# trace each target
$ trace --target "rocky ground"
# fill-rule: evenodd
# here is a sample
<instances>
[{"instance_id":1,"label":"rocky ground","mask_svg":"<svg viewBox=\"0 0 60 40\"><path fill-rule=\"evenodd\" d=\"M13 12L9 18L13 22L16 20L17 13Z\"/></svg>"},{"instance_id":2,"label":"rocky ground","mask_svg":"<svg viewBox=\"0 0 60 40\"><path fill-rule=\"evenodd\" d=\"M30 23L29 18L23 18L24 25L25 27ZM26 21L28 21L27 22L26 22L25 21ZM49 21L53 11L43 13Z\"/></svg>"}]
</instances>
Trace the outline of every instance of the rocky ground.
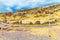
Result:
<instances>
[{"instance_id":1,"label":"rocky ground","mask_svg":"<svg viewBox=\"0 0 60 40\"><path fill-rule=\"evenodd\" d=\"M0 36L0 40L50 40L52 39L48 36L44 35L43 36L37 35L33 35L28 32L24 32L16 33L18 32L14 33L4 33L4 34Z\"/></svg>"},{"instance_id":2,"label":"rocky ground","mask_svg":"<svg viewBox=\"0 0 60 40\"><path fill-rule=\"evenodd\" d=\"M15 31L17 32L12 32L4 31L2 36L1 31L0 32L0 40L60 40L60 27L54 26L50 28L51 34L50 32L50 34L45 33L42 31L45 27L41 27L41 31L41 32L45 34L43 35L38 35L40 34L35 35L31 34L31 31L17 31L19 32ZM45 28L47 28L50 29L48 27ZM40 27L36 27L39 28L40 28ZM37 31L39 31L38 29ZM46 31L46 30L45 29L45 31ZM47 32L48 32L48 31L47 30Z\"/></svg>"},{"instance_id":3,"label":"rocky ground","mask_svg":"<svg viewBox=\"0 0 60 40\"><path fill-rule=\"evenodd\" d=\"M53 26L49 26L51 27L45 26L44 27L38 26L33 26L30 30L26 31L21 31L23 30L17 31L12 32L10 31L6 31L6 30L2 32L0 29L0 40L60 40L60 25L55 25ZM4 25L0 23L0 26L3 28L7 27L5 26ZM19 29L20 28L21 30L21 27L17 28ZM8 27L9 27L9 26L8 25ZM22 28L23 28L23 27L22 26ZM28 29L28 28L27 27L27 29Z\"/></svg>"}]
</instances>

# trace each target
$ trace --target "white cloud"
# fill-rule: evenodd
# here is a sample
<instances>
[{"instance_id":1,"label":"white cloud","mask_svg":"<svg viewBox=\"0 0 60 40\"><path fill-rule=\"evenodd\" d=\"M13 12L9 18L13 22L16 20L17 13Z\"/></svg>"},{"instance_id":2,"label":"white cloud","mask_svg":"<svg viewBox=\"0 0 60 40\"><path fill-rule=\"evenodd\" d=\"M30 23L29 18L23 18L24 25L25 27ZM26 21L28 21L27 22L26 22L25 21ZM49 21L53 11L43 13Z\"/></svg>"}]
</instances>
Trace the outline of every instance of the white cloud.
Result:
<instances>
[{"instance_id":1,"label":"white cloud","mask_svg":"<svg viewBox=\"0 0 60 40\"><path fill-rule=\"evenodd\" d=\"M60 0L0 0L0 10L2 12L1 10L5 11L6 10L6 11L13 11L13 8L12 7L14 7L15 8L15 10L17 10L23 8L23 7L31 7L31 8L38 7L39 5L41 6L41 5L46 5L46 4L49 4L54 2L56 3L57 2L57 3L60 3ZM3 6L3 9L2 9ZM42 4L40 5L40 4Z\"/></svg>"}]
</instances>

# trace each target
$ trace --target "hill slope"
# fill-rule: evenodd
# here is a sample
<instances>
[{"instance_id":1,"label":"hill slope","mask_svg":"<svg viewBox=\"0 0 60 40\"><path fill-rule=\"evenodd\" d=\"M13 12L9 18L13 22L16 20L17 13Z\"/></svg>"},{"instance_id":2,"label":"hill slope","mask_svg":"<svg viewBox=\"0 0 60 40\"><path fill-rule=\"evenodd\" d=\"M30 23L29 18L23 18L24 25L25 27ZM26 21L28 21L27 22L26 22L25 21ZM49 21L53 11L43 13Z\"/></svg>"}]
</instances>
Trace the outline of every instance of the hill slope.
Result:
<instances>
[{"instance_id":1,"label":"hill slope","mask_svg":"<svg viewBox=\"0 0 60 40\"><path fill-rule=\"evenodd\" d=\"M42 8L36 8L25 10L18 10L15 12L9 12L1 13L0 16L0 21L4 22L3 23L16 24L48 24L50 22L52 24L54 24L60 22L59 18L60 20L60 4L56 4L56 5L44 7Z\"/></svg>"}]
</instances>

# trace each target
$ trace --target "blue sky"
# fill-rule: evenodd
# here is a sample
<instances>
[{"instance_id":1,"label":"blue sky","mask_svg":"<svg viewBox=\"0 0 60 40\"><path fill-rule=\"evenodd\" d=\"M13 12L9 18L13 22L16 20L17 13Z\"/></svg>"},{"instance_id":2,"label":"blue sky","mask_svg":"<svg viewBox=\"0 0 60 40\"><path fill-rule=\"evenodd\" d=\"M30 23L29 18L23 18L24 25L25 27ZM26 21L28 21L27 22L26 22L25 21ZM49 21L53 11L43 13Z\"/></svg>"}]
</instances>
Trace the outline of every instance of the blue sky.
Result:
<instances>
[{"instance_id":1,"label":"blue sky","mask_svg":"<svg viewBox=\"0 0 60 40\"><path fill-rule=\"evenodd\" d=\"M17 10L23 10L32 8L41 7L47 6L55 4L60 4L60 0L0 0L0 12L15 12Z\"/></svg>"}]
</instances>

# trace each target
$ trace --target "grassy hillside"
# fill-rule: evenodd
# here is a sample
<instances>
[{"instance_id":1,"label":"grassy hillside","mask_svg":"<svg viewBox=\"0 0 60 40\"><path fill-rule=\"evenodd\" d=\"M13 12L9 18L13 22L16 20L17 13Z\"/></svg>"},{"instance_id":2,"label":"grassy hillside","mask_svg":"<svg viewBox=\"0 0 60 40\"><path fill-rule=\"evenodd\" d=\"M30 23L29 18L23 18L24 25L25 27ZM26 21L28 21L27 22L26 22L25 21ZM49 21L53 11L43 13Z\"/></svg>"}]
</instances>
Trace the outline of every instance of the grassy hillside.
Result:
<instances>
[{"instance_id":1,"label":"grassy hillside","mask_svg":"<svg viewBox=\"0 0 60 40\"><path fill-rule=\"evenodd\" d=\"M0 13L0 20L2 23L11 24L23 24L21 25L25 24L28 25L29 24L33 25L34 24L40 24L38 25L42 24L40 25L48 24L50 22L52 24L60 24L60 4L56 4L58 5L49 6L41 8L36 8L25 10L18 10L15 12L10 12Z\"/></svg>"}]
</instances>

